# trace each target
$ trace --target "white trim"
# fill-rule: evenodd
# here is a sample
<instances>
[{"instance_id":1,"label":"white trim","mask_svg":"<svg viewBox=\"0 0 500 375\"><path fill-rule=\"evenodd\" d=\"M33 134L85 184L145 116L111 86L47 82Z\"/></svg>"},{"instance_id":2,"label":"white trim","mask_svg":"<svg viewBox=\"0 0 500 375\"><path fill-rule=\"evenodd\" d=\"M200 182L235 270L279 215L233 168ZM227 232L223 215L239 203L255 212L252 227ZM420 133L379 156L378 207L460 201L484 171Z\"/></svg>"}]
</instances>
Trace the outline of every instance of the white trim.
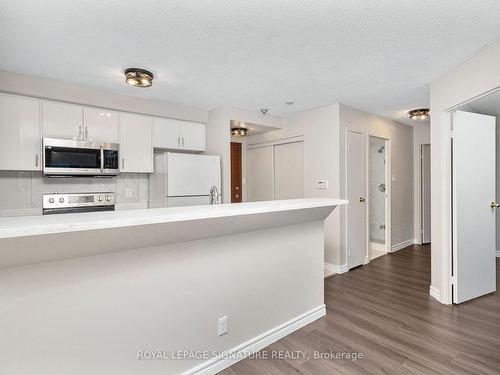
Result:
<instances>
[{"instance_id":1,"label":"white trim","mask_svg":"<svg viewBox=\"0 0 500 375\"><path fill-rule=\"evenodd\" d=\"M220 356L209 360L183 373L185 375L210 375L215 374L225 369L248 356L264 348L295 331L320 318L326 315L326 306L323 304L291 320L245 342L233 348L228 350Z\"/></svg>"},{"instance_id":2,"label":"white trim","mask_svg":"<svg viewBox=\"0 0 500 375\"><path fill-rule=\"evenodd\" d=\"M348 265L346 264L339 266L339 274L345 273L349 271Z\"/></svg>"},{"instance_id":3,"label":"white trim","mask_svg":"<svg viewBox=\"0 0 500 375\"><path fill-rule=\"evenodd\" d=\"M294 143L304 141L304 137L303 135L299 135L297 136L287 137L275 139L272 140L246 144L245 146L247 150L250 149L260 148L264 147L277 145L290 143Z\"/></svg>"},{"instance_id":4,"label":"white trim","mask_svg":"<svg viewBox=\"0 0 500 375\"><path fill-rule=\"evenodd\" d=\"M370 261L370 260L369 256L365 256L363 264L365 265L369 263Z\"/></svg>"},{"instance_id":5,"label":"white trim","mask_svg":"<svg viewBox=\"0 0 500 375\"><path fill-rule=\"evenodd\" d=\"M400 250L409 246L411 246L415 243L415 239L410 239L399 243L392 246L391 252L394 252Z\"/></svg>"},{"instance_id":6,"label":"white trim","mask_svg":"<svg viewBox=\"0 0 500 375\"><path fill-rule=\"evenodd\" d=\"M380 243L372 241L370 241L369 245L369 249L371 250L375 250L375 251L387 253L386 244L384 243Z\"/></svg>"},{"instance_id":7,"label":"white trim","mask_svg":"<svg viewBox=\"0 0 500 375\"><path fill-rule=\"evenodd\" d=\"M497 250L496 253L496 257L499 257L500 259L500 251Z\"/></svg>"},{"instance_id":8,"label":"white trim","mask_svg":"<svg viewBox=\"0 0 500 375\"><path fill-rule=\"evenodd\" d=\"M431 285L429 289L429 294L438 301L441 302L441 298L440 291Z\"/></svg>"},{"instance_id":9,"label":"white trim","mask_svg":"<svg viewBox=\"0 0 500 375\"><path fill-rule=\"evenodd\" d=\"M337 265L325 262L324 265L324 276L325 278L335 274L341 273L339 271L339 266Z\"/></svg>"}]
</instances>

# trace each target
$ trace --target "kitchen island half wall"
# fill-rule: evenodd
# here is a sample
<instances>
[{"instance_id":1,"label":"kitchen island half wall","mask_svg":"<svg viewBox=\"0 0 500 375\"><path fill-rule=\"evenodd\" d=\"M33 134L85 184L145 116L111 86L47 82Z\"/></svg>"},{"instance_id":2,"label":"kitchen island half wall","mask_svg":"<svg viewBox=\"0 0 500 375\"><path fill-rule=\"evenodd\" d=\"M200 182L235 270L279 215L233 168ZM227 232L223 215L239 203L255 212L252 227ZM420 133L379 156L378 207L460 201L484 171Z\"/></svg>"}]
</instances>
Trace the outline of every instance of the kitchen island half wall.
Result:
<instances>
[{"instance_id":1,"label":"kitchen island half wall","mask_svg":"<svg viewBox=\"0 0 500 375\"><path fill-rule=\"evenodd\" d=\"M324 219L339 205L347 204L344 200L321 199L292 200L206 206L43 216L0 219L0 332L0 362L5 373L71 374L214 374L252 352L262 348L325 314L323 289ZM219 335L219 319L227 317L227 333ZM171 358L178 351L192 353L188 358ZM162 352L162 358L151 359L151 351Z\"/></svg>"}]
</instances>

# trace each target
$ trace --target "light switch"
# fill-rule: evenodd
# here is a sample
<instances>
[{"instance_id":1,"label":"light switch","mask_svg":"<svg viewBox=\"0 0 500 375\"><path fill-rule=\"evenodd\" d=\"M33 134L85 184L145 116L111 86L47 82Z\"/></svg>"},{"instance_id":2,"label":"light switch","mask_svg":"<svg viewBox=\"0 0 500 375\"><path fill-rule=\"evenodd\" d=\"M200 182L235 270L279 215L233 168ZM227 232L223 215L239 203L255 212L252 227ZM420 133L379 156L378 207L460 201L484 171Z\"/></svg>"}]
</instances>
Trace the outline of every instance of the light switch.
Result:
<instances>
[{"instance_id":1,"label":"light switch","mask_svg":"<svg viewBox=\"0 0 500 375\"><path fill-rule=\"evenodd\" d=\"M316 189L321 190L329 189L328 188L328 180L326 180L320 179L322 180L317 180L316 185Z\"/></svg>"}]
</instances>

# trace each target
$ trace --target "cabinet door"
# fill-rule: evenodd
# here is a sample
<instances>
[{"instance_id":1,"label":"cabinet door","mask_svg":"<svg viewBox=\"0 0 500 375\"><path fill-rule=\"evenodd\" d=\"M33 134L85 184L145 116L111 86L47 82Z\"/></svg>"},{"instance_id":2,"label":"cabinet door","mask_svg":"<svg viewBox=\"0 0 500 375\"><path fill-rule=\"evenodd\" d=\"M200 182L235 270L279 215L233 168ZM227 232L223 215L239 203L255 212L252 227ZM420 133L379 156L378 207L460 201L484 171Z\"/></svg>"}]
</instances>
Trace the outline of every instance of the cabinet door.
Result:
<instances>
[{"instance_id":1,"label":"cabinet door","mask_svg":"<svg viewBox=\"0 0 500 375\"><path fill-rule=\"evenodd\" d=\"M153 121L153 147L168 149L180 149L180 142L179 121L175 120L154 117L152 121Z\"/></svg>"},{"instance_id":2,"label":"cabinet door","mask_svg":"<svg viewBox=\"0 0 500 375\"><path fill-rule=\"evenodd\" d=\"M180 121L181 148L186 150L201 151L205 151L205 124L189 122Z\"/></svg>"},{"instance_id":3,"label":"cabinet door","mask_svg":"<svg viewBox=\"0 0 500 375\"><path fill-rule=\"evenodd\" d=\"M120 153L120 172L153 173L153 158L152 135L152 121L151 117L124 113L120 113L119 133Z\"/></svg>"},{"instance_id":4,"label":"cabinet door","mask_svg":"<svg viewBox=\"0 0 500 375\"><path fill-rule=\"evenodd\" d=\"M70 139L77 138L83 130L83 122L82 107L80 106L63 103L44 101L42 105L42 121L43 137Z\"/></svg>"},{"instance_id":5,"label":"cabinet door","mask_svg":"<svg viewBox=\"0 0 500 375\"><path fill-rule=\"evenodd\" d=\"M8 95L0 95L0 170L36 171L41 169L41 158L40 113L39 100Z\"/></svg>"},{"instance_id":6,"label":"cabinet door","mask_svg":"<svg viewBox=\"0 0 500 375\"><path fill-rule=\"evenodd\" d=\"M118 143L118 113L104 109L86 107L83 110L84 121L83 123L87 131L87 136L94 141L109 143Z\"/></svg>"}]
</instances>

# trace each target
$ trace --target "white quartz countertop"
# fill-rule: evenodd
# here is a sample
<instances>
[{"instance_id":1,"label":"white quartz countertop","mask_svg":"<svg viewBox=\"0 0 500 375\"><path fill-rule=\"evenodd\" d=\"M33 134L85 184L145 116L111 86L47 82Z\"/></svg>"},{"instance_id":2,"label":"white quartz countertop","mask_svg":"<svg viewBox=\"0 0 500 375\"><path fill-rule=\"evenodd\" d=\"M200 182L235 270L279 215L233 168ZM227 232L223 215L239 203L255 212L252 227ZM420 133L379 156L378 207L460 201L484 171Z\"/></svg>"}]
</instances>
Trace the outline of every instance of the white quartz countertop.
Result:
<instances>
[{"instance_id":1,"label":"white quartz countertop","mask_svg":"<svg viewBox=\"0 0 500 375\"><path fill-rule=\"evenodd\" d=\"M81 231L143 225L206 219L296 210L343 205L348 204L347 200L320 198L311 198L309 199L300 199L284 200L203 206L179 207L131 210L48 215L44 216L32 216L5 218L0 218L0 239L38 235Z\"/></svg>"}]
</instances>

